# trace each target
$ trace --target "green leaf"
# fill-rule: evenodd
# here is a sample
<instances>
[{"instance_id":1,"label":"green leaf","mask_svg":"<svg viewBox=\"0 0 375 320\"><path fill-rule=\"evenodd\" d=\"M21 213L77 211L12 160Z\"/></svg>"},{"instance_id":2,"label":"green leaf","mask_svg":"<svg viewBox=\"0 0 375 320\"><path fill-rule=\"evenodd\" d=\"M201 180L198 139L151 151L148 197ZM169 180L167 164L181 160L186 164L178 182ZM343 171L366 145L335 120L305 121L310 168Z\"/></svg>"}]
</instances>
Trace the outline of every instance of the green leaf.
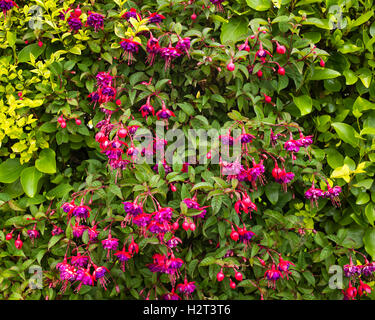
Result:
<instances>
[{"instance_id":1,"label":"green leaf","mask_svg":"<svg viewBox=\"0 0 375 320\"><path fill-rule=\"evenodd\" d=\"M18 62L20 63L25 62L29 62L30 60L30 52L34 57L36 59L42 54L45 49L46 46L44 45L41 47L36 43L32 44L31 44L23 48L18 54Z\"/></svg>"},{"instance_id":2,"label":"green leaf","mask_svg":"<svg viewBox=\"0 0 375 320\"><path fill-rule=\"evenodd\" d=\"M0 166L0 183L11 183L17 180L20 176L21 172L24 168L24 166L20 164L19 159L7 159L7 160L1 163Z\"/></svg>"},{"instance_id":3,"label":"green leaf","mask_svg":"<svg viewBox=\"0 0 375 320\"><path fill-rule=\"evenodd\" d=\"M270 0L246 0L246 2L248 5L248 6L257 11L266 11L270 9L272 4L272 1Z\"/></svg>"},{"instance_id":4,"label":"green leaf","mask_svg":"<svg viewBox=\"0 0 375 320\"><path fill-rule=\"evenodd\" d=\"M29 167L24 169L21 173L21 184L25 192L30 198L34 197L37 191L38 182L43 175L43 174L34 167Z\"/></svg>"},{"instance_id":5,"label":"green leaf","mask_svg":"<svg viewBox=\"0 0 375 320\"><path fill-rule=\"evenodd\" d=\"M280 185L276 183L273 182L266 186L265 191L266 195L270 202L274 205L278 202L279 196Z\"/></svg>"},{"instance_id":6,"label":"green leaf","mask_svg":"<svg viewBox=\"0 0 375 320\"><path fill-rule=\"evenodd\" d=\"M200 182L196 184L195 184L193 188L192 188L190 192L194 192L196 190L204 189L208 190L213 189L213 187L210 183L204 182Z\"/></svg>"},{"instance_id":7,"label":"green leaf","mask_svg":"<svg viewBox=\"0 0 375 320\"><path fill-rule=\"evenodd\" d=\"M206 266L216 263L216 258L212 257L207 257L203 259L199 264L200 267Z\"/></svg>"},{"instance_id":8,"label":"green leaf","mask_svg":"<svg viewBox=\"0 0 375 320\"><path fill-rule=\"evenodd\" d=\"M353 146L353 147L357 147L358 145L358 138L355 137L359 135L354 128L349 125L345 123L335 122L336 123L332 123L332 127L334 128L340 139L341 139L345 142Z\"/></svg>"},{"instance_id":9,"label":"green leaf","mask_svg":"<svg viewBox=\"0 0 375 320\"><path fill-rule=\"evenodd\" d=\"M58 241L64 237L64 234L59 234L61 235L56 235L51 237L48 243L48 250L55 245Z\"/></svg>"},{"instance_id":10,"label":"green leaf","mask_svg":"<svg viewBox=\"0 0 375 320\"><path fill-rule=\"evenodd\" d=\"M47 192L46 197L50 200L54 199L55 198L62 198L66 196L69 192L73 190L73 188L70 184L64 183L62 183Z\"/></svg>"},{"instance_id":11,"label":"green leaf","mask_svg":"<svg viewBox=\"0 0 375 320\"><path fill-rule=\"evenodd\" d=\"M301 95L303 96L293 97L294 102L299 109L301 113L302 117L303 116L310 113L312 110L312 98L306 95Z\"/></svg>"},{"instance_id":12,"label":"green leaf","mask_svg":"<svg viewBox=\"0 0 375 320\"><path fill-rule=\"evenodd\" d=\"M313 72L310 77L310 80L322 80L335 78L342 75L337 71L330 69L326 68L316 67L315 68Z\"/></svg>"},{"instance_id":13,"label":"green leaf","mask_svg":"<svg viewBox=\"0 0 375 320\"><path fill-rule=\"evenodd\" d=\"M372 256L372 260L374 260L375 258L375 228L370 228L368 229L367 229L363 238L363 241L365 246L365 250Z\"/></svg>"},{"instance_id":14,"label":"green leaf","mask_svg":"<svg viewBox=\"0 0 375 320\"><path fill-rule=\"evenodd\" d=\"M222 43L230 42L234 43L240 40L245 38L248 32L248 22L246 19L240 18L231 18L229 22L229 23L224 24L222 25L220 38Z\"/></svg>"},{"instance_id":15,"label":"green leaf","mask_svg":"<svg viewBox=\"0 0 375 320\"><path fill-rule=\"evenodd\" d=\"M15 45L16 41L16 34L15 32L7 31L6 37L7 39L7 41L10 47L13 47Z\"/></svg>"},{"instance_id":16,"label":"green leaf","mask_svg":"<svg viewBox=\"0 0 375 320\"><path fill-rule=\"evenodd\" d=\"M366 206L365 210L365 214L369 222L372 226L374 226L375 216L375 209L373 204L371 203L370 203Z\"/></svg>"},{"instance_id":17,"label":"green leaf","mask_svg":"<svg viewBox=\"0 0 375 320\"><path fill-rule=\"evenodd\" d=\"M40 152L39 157L35 162L35 166L39 171L44 173L51 174L56 173L56 164L55 153L53 150L48 148L49 149L44 149Z\"/></svg>"},{"instance_id":18,"label":"green leaf","mask_svg":"<svg viewBox=\"0 0 375 320\"><path fill-rule=\"evenodd\" d=\"M315 279L313 275L310 271L306 271L302 272L302 273L304 277L308 282L308 283L314 287L315 285Z\"/></svg>"}]
</instances>

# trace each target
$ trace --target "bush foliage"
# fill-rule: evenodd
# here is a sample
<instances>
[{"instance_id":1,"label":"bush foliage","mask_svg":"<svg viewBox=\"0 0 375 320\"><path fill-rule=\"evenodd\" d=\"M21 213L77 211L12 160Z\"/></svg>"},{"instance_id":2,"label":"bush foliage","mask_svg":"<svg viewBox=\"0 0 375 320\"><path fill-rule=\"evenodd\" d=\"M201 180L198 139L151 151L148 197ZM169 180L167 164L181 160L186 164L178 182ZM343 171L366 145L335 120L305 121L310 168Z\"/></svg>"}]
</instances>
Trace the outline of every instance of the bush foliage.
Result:
<instances>
[{"instance_id":1,"label":"bush foliage","mask_svg":"<svg viewBox=\"0 0 375 320\"><path fill-rule=\"evenodd\" d=\"M120 1L10 1L0 0L3 10L0 16L0 157L1 208L0 255L0 298L7 299L151 299L186 297L177 285L194 281L195 289L190 297L197 299L332 299L351 298L347 291L329 287L330 266L367 265L375 258L375 188L374 184L375 84L373 80L375 31L372 1L257 0L209 1ZM217 164L204 154L205 161L189 165L178 162L133 164L129 149L137 147L135 132L155 131L157 122L180 131L188 139L190 129L242 130L251 137L251 143L243 144L242 165L254 179L223 175L223 163ZM160 212L161 208L173 208L173 214L164 226L166 230L153 232L137 226L124 209L124 203L142 203L145 214ZM74 263L63 259L79 255L90 256L89 274L95 276L92 285L76 279L62 281L62 263ZM131 252L125 266L101 244L108 236L119 240L118 251L135 241L140 252ZM98 136L99 131L112 143L119 140L126 143L124 169L117 169L105 141ZM316 202L308 199L307 190L314 186L328 192L327 185L341 187L340 199L326 196ZM179 271L170 273L155 269L162 256L183 261ZM42 289L30 289L30 268L39 266L43 269ZM76 206L89 206L90 217L81 220L63 205L73 201ZM363 281L373 286L371 272L358 278L343 277L344 290ZM102 94L104 86L96 76L105 71L115 92L114 99ZM294 150L284 145L288 141L311 136L313 141ZM99 265L108 268L106 290L93 272ZM278 180L274 163L295 175L289 180ZM158 39L164 53L151 54L150 35ZM166 58L187 37L190 45L174 58ZM88 22L93 12L104 16L104 24L96 27ZM207 150L214 159L219 139L207 141ZM244 227L252 232L249 240L244 239L244 229L239 232L240 240L236 241L232 231ZM167 242L174 236L181 240L175 249L168 247ZM154 107L154 115L139 111L145 105ZM195 150L205 145L189 136ZM91 237L89 229L99 230L97 241ZM80 224L85 230L78 238L75 233ZM154 12L162 15L160 21L150 19ZM219 282L216 275L222 271L226 278ZM186 232L183 222L195 224ZM174 160L190 154L187 149L184 155L174 154ZM243 280L235 279L235 272L241 272ZM180 224L178 230L171 227L176 220ZM250 198L249 208L241 200ZM162 120L166 109L171 117ZM95 93L103 96L97 102Z\"/></svg>"}]
</instances>

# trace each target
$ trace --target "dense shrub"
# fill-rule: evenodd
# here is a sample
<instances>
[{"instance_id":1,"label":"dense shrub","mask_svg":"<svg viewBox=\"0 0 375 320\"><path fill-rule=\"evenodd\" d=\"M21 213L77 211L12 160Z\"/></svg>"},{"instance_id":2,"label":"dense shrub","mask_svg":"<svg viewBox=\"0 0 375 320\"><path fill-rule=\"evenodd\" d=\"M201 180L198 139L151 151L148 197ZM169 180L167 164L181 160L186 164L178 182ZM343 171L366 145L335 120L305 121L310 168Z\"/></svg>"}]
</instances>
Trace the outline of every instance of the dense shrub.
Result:
<instances>
[{"instance_id":1,"label":"dense shrub","mask_svg":"<svg viewBox=\"0 0 375 320\"><path fill-rule=\"evenodd\" d=\"M373 161L375 84L372 80L374 29L372 3L333 1L180 1L104 1L94 2L64 1L3 1L0 28L1 45L0 72L1 205L0 258L0 290L2 299L171 299L176 297L202 299L329 299L354 298L354 285L359 294L369 290L362 282L372 285L372 260L375 256ZM191 146L164 158L160 152L166 138L171 146L179 132ZM334 264L344 267L343 291L329 287L330 269ZM225 146L240 141L241 157L231 165L225 162ZM39 266L43 269L42 289L29 288L30 272ZM189 129L219 131L217 139L197 140ZM159 162L136 163L136 156L160 155ZM193 164L189 156L205 146L199 162ZM139 136L156 138L142 149ZM175 136L159 136L164 132Z\"/></svg>"}]
</instances>

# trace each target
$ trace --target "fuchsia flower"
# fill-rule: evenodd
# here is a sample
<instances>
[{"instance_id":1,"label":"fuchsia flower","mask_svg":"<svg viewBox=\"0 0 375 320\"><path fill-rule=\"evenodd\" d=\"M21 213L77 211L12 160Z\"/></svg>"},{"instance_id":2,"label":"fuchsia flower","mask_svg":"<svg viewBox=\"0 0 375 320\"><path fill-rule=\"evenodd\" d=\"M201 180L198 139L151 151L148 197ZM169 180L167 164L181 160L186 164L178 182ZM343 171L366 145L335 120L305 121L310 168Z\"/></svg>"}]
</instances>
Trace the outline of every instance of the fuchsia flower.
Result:
<instances>
[{"instance_id":1,"label":"fuchsia flower","mask_svg":"<svg viewBox=\"0 0 375 320\"><path fill-rule=\"evenodd\" d=\"M174 291L174 289L171 289L173 290L169 293L163 295L162 298L164 300L180 300L180 298Z\"/></svg>"},{"instance_id":2,"label":"fuchsia flower","mask_svg":"<svg viewBox=\"0 0 375 320\"><path fill-rule=\"evenodd\" d=\"M280 277L283 278L281 271L277 270L275 264L273 264L271 268L265 272L264 277L267 278L268 282L268 287L273 287L275 290L276 286L276 282Z\"/></svg>"},{"instance_id":3,"label":"fuchsia flower","mask_svg":"<svg viewBox=\"0 0 375 320\"><path fill-rule=\"evenodd\" d=\"M176 49L182 52L185 52L189 58L189 50L191 46L190 38L189 37L181 38L179 36L179 39L176 45Z\"/></svg>"},{"instance_id":4,"label":"fuchsia flower","mask_svg":"<svg viewBox=\"0 0 375 320\"><path fill-rule=\"evenodd\" d=\"M88 11L88 15L87 19L86 26L90 26L94 28L95 32L96 32L100 29L104 29L104 16L98 13Z\"/></svg>"},{"instance_id":5,"label":"fuchsia flower","mask_svg":"<svg viewBox=\"0 0 375 320\"><path fill-rule=\"evenodd\" d=\"M79 8L75 9L77 10L73 10L73 11L68 18L67 21L70 28L70 31L75 33L79 32L77 31L82 28L82 22L79 17L80 17L81 13Z\"/></svg>"},{"instance_id":6,"label":"fuchsia flower","mask_svg":"<svg viewBox=\"0 0 375 320\"><path fill-rule=\"evenodd\" d=\"M105 275L108 273L109 273L109 271L106 267L102 266L99 267L95 266L94 265L95 270L93 274L93 278L97 281L99 281L103 288L106 290L106 285L108 281L108 280Z\"/></svg>"},{"instance_id":7,"label":"fuchsia flower","mask_svg":"<svg viewBox=\"0 0 375 320\"><path fill-rule=\"evenodd\" d=\"M125 250L125 243L121 251L118 251L114 254L118 260L119 260L121 264L121 268L124 273L125 271L125 263L132 258L131 254Z\"/></svg>"},{"instance_id":8,"label":"fuchsia flower","mask_svg":"<svg viewBox=\"0 0 375 320\"><path fill-rule=\"evenodd\" d=\"M72 232L74 237L80 238L83 234L83 233L86 229L87 227L84 225L79 225L79 218L76 223L72 228Z\"/></svg>"},{"instance_id":9,"label":"fuchsia flower","mask_svg":"<svg viewBox=\"0 0 375 320\"><path fill-rule=\"evenodd\" d=\"M250 214L250 219L251 217L251 212L253 211L257 211L257 206L253 203L248 195L243 195L243 196L242 200L239 200L236 202L234 207L237 214L241 214L242 213L241 211L245 212L246 214Z\"/></svg>"},{"instance_id":10,"label":"fuchsia flower","mask_svg":"<svg viewBox=\"0 0 375 320\"><path fill-rule=\"evenodd\" d=\"M194 281L190 282L187 281L186 276L183 284L178 284L177 287L176 287L179 292L188 296L192 294L196 288L195 283Z\"/></svg>"},{"instance_id":11,"label":"fuchsia flower","mask_svg":"<svg viewBox=\"0 0 375 320\"><path fill-rule=\"evenodd\" d=\"M147 103L143 105L142 105L139 110L141 113L143 118L144 116L147 120L147 118L151 113L154 117L155 116L155 112L153 106L151 104Z\"/></svg>"},{"instance_id":12,"label":"fuchsia flower","mask_svg":"<svg viewBox=\"0 0 375 320\"><path fill-rule=\"evenodd\" d=\"M219 11L223 11L222 3L226 0L210 0L211 3L215 5L216 9Z\"/></svg>"},{"instance_id":13,"label":"fuchsia flower","mask_svg":"<svg viewBox=\"0 0 375 320\"><path fill-rule=\"evenodd\" d=\"M156 55L160 53L160 49L161 49L157 38L153 37L151 33L150 36L150 38L147 43L146 47L146 51L147 51L149 55L148 54L147 62L151 65L152 65L155 59Z\"/></svg>"},{"instance_id":14,"label":"fuchsia flower","mask_svg":"<svg viewBox=\"0 0 375 320\"><path fill-rule=\"evenodd\" d=\"M116 238L112 238L111 233L112 232L110 232L107 239L102 240L102 244L104 249L108 250L107 256L108 258L111 250L116 250L119 244L118 241L120 241Z\"/></svg>"},{"instance_id":15,"label":"fuchsia flower","mask_svg":"<svg viewBox=\"0 0 375 320\"><path fill-rule=\"evenodd\" d=\"M137 19L138 16L139 20L141 20L142 19L140 14L139 14L135 8L131 8L130 11L125 12L122 16L122 17L128 21L131 18Z\"/></svg>"},{"instance_id":16,"label":"fuchsia flower","mask_svg":"<svg viewBox=\"0 0 375 320\"><path fill-rule=\"evenodd\" d=\"M357 289L351 285L351 281L349 281L349 287L345 290L343 290L344 298L344 300L355 300L355 298L357 294Z\"/></svg>"},{"instance_id":17,"label":"fuchsia flower","mask_svg":"<svg viewBox=\"0 0 375 320\"><path fill-rule=\"evenodd\" d=\"M162 101L162 109L157 112L156 115L158 120L163 119L168 119L172 116L175 117L175 114L170 110L166 108L165 103L166 102Z\"/></svg>"},{"instance_id":18,"label":"fuchsia flower","mask_svg":"<svg viewBox=\"0 0 375 320\"><path fill-rule=\"evenodd\" d=\"M87 206L81 206L83 205L75 207L72 211L72 214L76 217L84 219L87 219L90 215L90 213L91 209Z\"/></svg>"},{"instance_id":19,"label":"fuchsia flower","mask_svg":"<svg viewBox=\"0 0 375 320\"><path fill-rule=\"evenodd\" d=\"M182 54L182 52L176 48L171 46L171 43L168 47L164 47L160 48L159 53L160 53L160 57L164 59L165 61L165 70L170 67L172 60L173 60L181 56Z\"/></svg>"},{"instance_id":20,"label":"fuchsia flower","mask_svg":"<svg viewBox=\"0 0 375 320\"><path fill-rule=\"evenodd\" d=\"M162 15L157 13L153 13L147 18L149 22L149 23L153 23L158 24L163 20L166 18Z\"/></svg>"},{"instance_id":21,"label":"fuchsia flower","mask_svg":"<svg viewBox=\"0 0 375 320\"><path fill-rule=\"evenodd\" d=\"M106 72L102 71L104 72L100 72L96 75L97 85L99 87L104 87L111 86L112 84L113 78L114 77L110 75L109 72Z\"/></svg>"},{"instance_id":22,"label":"fuchsia flower","mask_svg":"<svg viewBox=\"0 0 375 320\"><path fill-rule=\"evenodd\" d=\"M71 264L76 267L85 267L87 266L89 261L89 257L87 256L82 255L79 253L78 252L77 256L72 256L70 257L71 261Z\"/></svg>"},{"instance_id":23,"label":"fuchsia flower","mask_svg":"<svg viewBox=\"0 0 375 320\"><path fill-rule=\"evenodd\" d=\"M27 233L32 242L33 245L35 240L36 239L40 237L40 234L38 230L36 230L36 223L33 228L34 229L27 230Z\"/></svg>"},{"instance_id":24,"label":"fuchsia flower","mask_svg":"<svg viewBox=\"0 0 375 320\"><path fill-rule=\"evenodd\" d=\"M121 48L124 50L124 54L125 56L128 60L128 65L130 65L133 59L133 54L138 52L139 48L139 47L141 44L132 40L133 39L123 39L120 43Z\"/></svg>"},{"instance_id":25,"label":"fuchsia flower","mask_svg":"<svg viewBox=\"0 0 375 320\"><path fill-rule=\"evenodd\" d=\"M283 260L280 255L279 259L279 263L277 267L280 272L285 273L285 274L288 280L288 275L292 273L289 270L290 265L296 266L291 262L286 260Z\"/></svg>"},{"instance_id":26,"label":"fuchsia flower","mask_svg":"<svg viewBox=\"0 0 375 320\"><path fill-rule=\"evenodd\" d=\"M360 284L358 288L358 292L359 296L362 296L364 294L366 295L371 293L372 290L370 286L362 282L362 280L360 280Z\"/></svg>"},{"instance_id":27,"label":"fuchsia flower","mask_svg":"<svg viewBox=\"0 0 375 320\"><path fill-rule=\"evenodd\" d=\"M7 12L13 8L15 5L18 9L19 8L17 4L14 1L10 0L0 0L0 10L2 10L5 17L7 13Z\"/></svg>"}]
</instances>

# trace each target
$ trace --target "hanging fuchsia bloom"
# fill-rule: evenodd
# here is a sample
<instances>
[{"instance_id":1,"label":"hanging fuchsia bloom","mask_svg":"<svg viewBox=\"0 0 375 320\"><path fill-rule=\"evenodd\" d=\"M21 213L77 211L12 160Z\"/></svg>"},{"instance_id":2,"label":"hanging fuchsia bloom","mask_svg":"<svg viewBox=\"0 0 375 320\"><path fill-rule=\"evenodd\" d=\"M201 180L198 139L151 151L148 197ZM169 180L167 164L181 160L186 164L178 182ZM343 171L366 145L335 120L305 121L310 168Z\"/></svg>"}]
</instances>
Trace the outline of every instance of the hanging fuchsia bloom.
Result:
<instances>
[{"instance_id":1,"label":"hanging fuchsia bloom","mask_svg":"<svg viewBox=\"0 0 375 320\"><path fill-rule=\"evenodd\" d=\"M279 271L280 271L286 275L286 276L288 280L288 275L292 273L289 270L290 265L296 266L291 262L286 260L283 260L280 256L279 258L279 263L277 267Z\"/></svg>"},{"instance_id":2,"label":"hanging fuchsia bloom","mask_svg":"<svg viewBox=\"0 0 375 320\"><path fill-rule=\"evenodd\" d=\"M171 289L173 290L169 293L163 295L162 298L164 300L181 300L179 296L174 292L174 289Z\"/></svg>"},{"instance_id":3,"label":"hanging fuchsia bloom","mask_svg":"<svg viewBox=\"0 0 375 320\"><path fill-rule=\"evenodd\" d=\"M188 296L192 294L195 290L196 288L195 283L194 281L190 282L189 283L185 277L183 284L178 284L177 287L176 287L179 292Z\"/></svg>"},{"instance_id":4,"label":"hanging fuchsia bloom","mask_svg":"<svg viewBox=\"0 0 375 320\"><path fill-rule=\"evenodd\" d=\"M303 136L302 132L301 134L300 132L300 139L296 140L296 144L301 147L305 147L306 148L313 143L312 135L308 136Z\"/></svg>"},{"instance_id":5,"label":"hanging fuchsia bloom","mask_svg":"<svg viewBox=\"0 0 375 320\"><path fill-rule=\"evenodd\" d=\"M146 47L146 51L147 51L149 55L148 54L147 62L151 65L152 65L154 61L157 54L159 54L161 49L157 38L153 37L150 33L150 38L147 43Z\"/></svg>"},{"instance_id":6,"label":"hanging fuchsia bloom","mask_svg":"<svg viewBox=\"0 0 375 320\"><path fill-rule=\"evenodd\" d=\"M284 149L288 151L294 152L298 152L300 149L299 142L298 144L297 140L289 139L291 140L286 141L284 145Z\"/></svg>"},{"instance_id":7,"label":"hanging fuchsia bloom","mask_svg":"<svg viewBox=\"0 0 375 320\"><path fill-rule=\"evenodd\" d=\"M131 254L125 250L125 245L124 245L122 250L120 251L118 251L114 254L118 260L119 260L121 264L121 268L124 273L125 271L125 264L130 258L131 260Z\"/></svg>"},{"instance_id":8,"label":"hanging fuchsia bloom","mask_svg":"<svg viewBox=\"0 0 375 320\"><path fill-rule=\"evenodd\" d=\"M261 58L259 59L263 62L261 63L265 63L265 59L267 55L271 56L272 57L271 53L268 51L263 49L263 44L260 42L258 51L256 53L256 57Z\"/></svg>"},{"instance_id":9,"label":"hanging fuchsia bloom","mask_svg":"<svg viewBox=\"0 0 375 320\"><path fill-rule=\"evenodd\" d=\"M116 238L112 238L111 233L109 233L108 238L103 240L102 241L103 248L106 250L108 250L107 256L109 259L110 251L112 250L116 250L119 244L118 241L120 241Z\"/></svg>"},{"instance_id":10,"label":"hanging fuchsia bloom","mask_svg":"<svg viewBox=\"0 0 375 320\"><path fill-rule=\"evenodd\" d=\"M245 195L242 200L239 200L236 202L234 207L237 214L241 214L243 210L246 214L250 214L250 219L251 217L251 212L253 211L257 211L257 206L253 203L248 195Z\"/></svg>"},{"instance_id":11,"label":"hanging fuchsia bloom","mask_svg":"<svg viewBox=\"0 0 375 320\"><path fill-rule=\"evenodd\" d=\"M78 252L77 256L72 256L70 257L71 261L71 264L76 267L87 267L87 265L89 261L89 257L84 255L82 255L79 253Z\"/></svg>"},{"instance_id":12,"label":"hanging fuchsia bloom","mask_svg":"<svg viewBox=\"0 0 375 320\"><path fill-rule=\"evenodd\" d=\"M87 206L78 206L73 209L72 214L76 217L84 219L87 219L90 215L90 213L91 209Z\"/></svg>"},{"instance_id":13,"label":"hanging fuchsia bloom","mask_svg":"<svg viewBox=\"0 0 375 320\"><path fill-rule=\"evenodd\" d=\"M263 174L265 172L265 168L263 164L263 160L261 160L258 164L253 161L253 167L248 169L247 172L248 179L251 183L252 181L253 186L256 186L255 181L259 178L262 184L264 179Z\"/></svg>"},{"instance_id":14,"label":"hanging fuchsia bloom","mask_svg":"<svg viewBox=\"0 0 375 320\"><path fill-rule=\"evenodd\" d=\"M96 32L100 29L104 30L104 16L98 13L88 11L88 15L87 19L86 26L90 26L94 28L95 32Z\"/></svg>"},{"instance_id":15,"label":"hanging fuchsia bloom","mask_svg":"<svg viewBox=\"0 0 375 320\"><path fill-rule=\"evenodd\" d=\"M185 52L189 58L189 50L191 46L190 38L189 37L181 38L179 36L179 39L176 45L176 49L182 52Z\"/></svg>"},{"instance_id":16,"label":"hanging fuchsia bloom","mask_svg":"<svg viewBox=\"0 0 375 320\"><path fill-rule=\"evenodd\" d=\"M149 23L153 23L158 24L163 20L166 18L162 15L157 13L153 13L147 18L149 22Z\"/></svg>"},{"instance_id":17,"label":"hanging fuchsia bloom","mask_svg":"<svg viewBox=\"0 0 375 320\"><path fill-rule=\"evenodd\" d=\"M153 106L151 104L147 103L146 104L141 106L139 110L141 112L142 116L143 117L147 119L147 118L151 113L154 117L155 116L155 112Z\"/></svg>"},{"instance_id":18,"label":"hanging fuchsia bloom","mask_svg":"<svg viewBox=\"0 0 375 320\"><path fill-rule=\"evenodd\" d=\"M362 296L364 294L366 295L371 293L372 290L370 286L362 282L362 280L360 280L360 284L358 288L358 292L359 296Z\"/></svg>"},{"instance_id":19,"label":"hanging fuchsia bloom","mask_svg":"<svg viewBox=\"0 0 375 320\"><path fill-rule=\"evenodd\" d=\"M95 282L94 276L90 274L90 269L88 268L86 269L80 269L79 271L79 275L76 280L76 281L80 281L80 282L76 290L77 294L79 292L82 286L82 285L93 286Z\"/></svg>"},{"instance_id":20,"label":"hanging fuchsia bloom","mask_svg":"<svg viewBox=\"0 0 375 320\"><path fill-rule=\"evenodd\" d=\"M241 133L241 142L245 144L250 143L252 142L255 137L255 136L252 135L247 133L243 133L242 135Z\"/></svg>"},{"instance_id":21,"label":"hanging fuchsia bloom","mask_svg":"<svg viewBox=\"0 0 375 320\"><path fill-rule=\"evenodd\" d=\"M322 190L314 187L314 183L313 186L305 192L305 197L306 199L310 199L311 203L311 205L312 207L314 202L317 208L318 207L318 203L317 200L322 197L323 197L324 193Z\"/></svg>"},{"instance_id":22,"label":"hanging fuchsia bloom","mask_svg":"<svg viewBox=\"0 0 375 320\"><path fill-rule=\"evenodd\" d=\"M116 97L116 93L117 93L115 88L111 86L107 86L99 88L97 92L98 92L100 98L99 99L99 103L106 103L112 100Z\"/></svg>"},{"instance_id":23,"label":"hanging fuchsia bloom","mask_svg":"<svg viewBox=\"0 0 375 320\"><path fill-rule=\"evenodd\" d=\"M165 103L166 102L162 101L162 109L157 112L156 115L158 120L163 119L168 119L172 116L175 117L175 114L170 110L166 108Z\"/></svg>"},{"instance_id":24,"label":"hanging fuchsia bloom","mask_svg":"<svg viewBox=\"0 0 375 320\"><path fill-rule=\"evenodd\" d=\"M355 300L355 298L357 294L357 289L351 285L351 281L349 281L349 287L345 290L343 290L344 298L344 300Z\"/></svg>"},{"instance_id":25,"label":"hanging fuchsia bloom","mask_svg":"<svg viewBox=\"0 0 375 320\"><path fill-rule=\"evenodd\" d=\"M93 276L96 281L99 281L103 288L106 290L106 285L108 281L108 280L105 276L109 271L106 267L102 266L100 267L95 267L95 272L94 270Z\"/></svg>"},{"instance_id":26,"label":"hanging fuchsia bloom","mask_svg":"<svg viewBox=\"0 0 375 320\"><path fill-rule=\"evenodd\" d=\"M141 43L136 42L131 39L123 39L120 43L121 48L124 50L125 59L126 57L128 60L128 65L130 65L133 59L133 54L138 52L140 44Z\"/></svg>"},{"instance_id":27,"label":"hanging fuchsia bloom","mask_svg":"<svg viewBox=\"0 0 375 320\"><path fill-rule=\"evenodd\" d=\"M78 222L79 218L76 223L72 228L72 232L74 237L80 238L83 234L83 233L86 229L87 227L84 225L79 225L79 220Z\"/></svg>"},{"instance_id":28,"label":"hanging fuchsia bloom","mask_svg":"<svg viewBox=\"0 0 375 320\"><path fill-rule=\"evenodd\" d=\"M40 235L39 231L36 230L36 223L33 228L34 229L27 230L27 233L32 242L33 245L36 238L37 239Z\"/></svg>"},{"instance_id":29,"label":"hanging fuchsia bloom","mask_svg":"<svg viewBox=\"0 0 375 320\"><path fill-rule=\"evenodd\" d=\"M99 234L99 231L97 229L97 225L96 225L91 228L87 228L90 241L96 241Z\"/></svg>"},{"instance_id":30,"label":"hanging fuchsia bloom","mask_svg":"<svg viewBox=\"0 0 375 320\"><path fill-rule=\"evenodd\" d=\"M64 232L60 227L56 226L55 225L51 233L53 236L62 234Z\"/></svg>"},{"instance_id":31,"label":"hanging fuchsia bloom","mask_svg":"<svg viewBox=\"0 0 375 320\"><path fill-rule=\"evenodd\" d=\"M140 21L142 19L140 14L139 14L135 8L131 8L130 11L125 12L122 16L122 17L128 21L131 18L137 19L137 16Z\"/></svg>"},{"instance_id":32,"label":"hanging fuchsia bloom","mask_svg":"<svg viewBox=\"0 0 375 320\"><path fill-rule=\"evenodd\" d=\"M130 214L128 215L136 216L143 213L143 211L142 206L138 204L135 202L123 202L124 206L125 213Z\"/></svg>"},{"instance_id":33,"label":"hanging fuchsia bloom","mask_svg":"<svg viewBox=\"0 0 375 320\"><path fill-rule=\"evenodd\" d=\"M7 12L13 8L15 5L18 9L19 8L17 4L14 1L10 0L0 0L0 11L1 9L5 17L7 13Z\"/></svg>"},{"instance_id":34,"label":"hanging fuchsia bloom","mask_svg":"<svg viewBox=\"0 0 375 320\"><path fill-rule=\"evenodd\" d=\"M97 85L99 87L103 87L112 86L113 76L111 76L109 72L106 72L102 71L104 72L100 72L96 75Z\"/></svg>"},{"instance_id":35,"label":"hanging fuchsia bloom","mask_svg":"<svg viewBox=\"0 0 375 320\"><path fill-rule=\"evenodd\" d=\"M170 67L172 60L173 60L181 56L182 54L182 52L176 48L172 47L171 44L167 47L160 48L159 52L162 59L163 58L165 61L165 70Z\"/></svg>"},{"instance_id":36,"label":"hanging fuchsia bloom","mask_svg":"<svg viewBox=\"0 0 375 320\"><path fill-rule=\"evenodd\" d=\"M340 207L341 204L340 203L339 195L342 191L341 187L339 186L330 187L330 186L327 182L327 188L328 190L324 192L322 197L325 198L330 198L332 202L336 207Z\"/></svg>"},{"instance_id":37,"label":"hanging fuchsia bloom","mask_svg":"<svg viewBox=\"0 0 375 320\"><path fill-rule=\"evenodd\" d=\"M71 13L67 20L71 33L73 30L76 34L82 27L82 22L79 17L80 17L81 13L79 8L78 8Z\"/></svg>"},{"instance_id":38,"label":"hanging fuchsia bloom","mask_svg":"<svg viewBox=\"0 0 375 320\"><path fill-rule=\"evenodd\" d=\"M284 191L286 191L287 187L286 185L291 182L294 178L294 176L295 176L293 172L286 172L285 168L281 169L278 166L277 162L275 160L275 166L273 170L272 171L272 175L277 183L282 184L283 186Z\"/></svg>"},{"instance_id":39,"label":"hanging fuchsia bloom","mask_svg":"<svg viewBox=\"0 0 375 320\"><path fill-rule=\"evenodd\" d=\"M67 215L69 216L71 214L76 207L74 204L74 199L72 202L68 203L69 202L64 203L61 207L64 212L69 214Z\"/></svg>"},{"instance_id":40,"label":"hanging fuchsia bloom","mask_svg":"<svg viewBox=\"0 0 375 320\"><path fill-rule=\"evenodd\" d=\"M173 236L169 241L168 239L167 246L170 248L174 248L180 243L182 243L182 240L180 238Z\"/></svg>"},{"instance_id":41,"label":"hanging fuchsia bloom","mask_svg":"<svg viewBox=\"0 0 375 320\"><path fill-rule=\"evenodd\" d=\"M224 10L222 6L222 3L226 0L210 0L211 3L214 4L218 11L222 11Z\"/></svg>"},{"instance_id":42,"label":"hanging fuchsia bloom","mask_svg":"<svg viewBox=\"0 0 375 320\"><path fill-rule=\"evenodd\" d=\"M251 231L246 229L246 227L242 228L238 228L237 233L238 231L239 239L239 240L245 244L245 245L249 244L250 240L252 239L255 234L255 233Z\"/></svg>"},{"instance_id":43,"label":"hanging fuchsia bloom","mask_svg":"<svg viewBox=\"0 0 375 320\"><path fill-rule=\"evenodd\" d=\"M268 282L268 287L270 287L270 283L272 282L271 287L276 288L276 282L280 277L283 278L281 271L277 270L275 264L273 264L271 268L265 272L264 277L267 278Z\"/></svg>"}]
</instances>

